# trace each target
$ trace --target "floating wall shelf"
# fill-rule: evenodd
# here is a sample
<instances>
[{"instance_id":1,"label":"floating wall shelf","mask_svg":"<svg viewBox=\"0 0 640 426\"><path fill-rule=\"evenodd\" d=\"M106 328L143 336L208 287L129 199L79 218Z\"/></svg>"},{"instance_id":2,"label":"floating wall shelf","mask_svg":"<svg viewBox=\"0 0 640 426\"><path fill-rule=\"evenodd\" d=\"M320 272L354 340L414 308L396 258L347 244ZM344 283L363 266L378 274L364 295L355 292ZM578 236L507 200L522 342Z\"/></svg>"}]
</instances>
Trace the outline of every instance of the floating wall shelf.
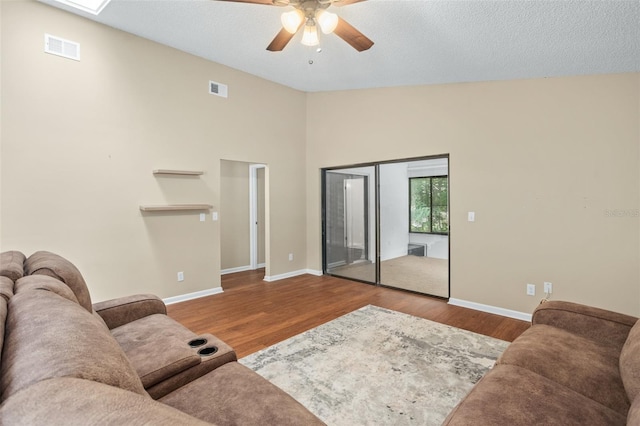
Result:
<instances>
[{"instance_id":1,"label":"floating wall shelf","mask_svg":"<svg viewBox=\"0 0 640 426\"><path fill-rule=\"evenodd\" d=\"M139 210L146 212L152 212L185 211L194 211L211 210L214 206L207 204L175 204L171 205L141 205Z\"/></svg>"},{"instance_id":2,"label":"floating wall shelf","mask_svg":"<svg viewBox=\"0 0 640 426\"><path fill-rule=\"evenodd\" d=\"M197 211L210 210L214 207L209 204L170 204L168 205L143 205L139 206L140 210L144 212L161 212L184 211ZM153 175L193 176L198 176L204 174L204 171L175 170L171 169L157 169L153 170Z\"/></svg>"},{"instance_id":3,"label":"floating wall shelf","mask_svg":"<svg viewBox=\"0 0 640 426\"><path fill-rule=\"evenodd\" d=\"M153 174L156 175L180 175L195 176L204 174L204 172L202 171L197 171L179 170L159 169L155 169L157 170L153 170Z\"/></svg>"}]
</instances>

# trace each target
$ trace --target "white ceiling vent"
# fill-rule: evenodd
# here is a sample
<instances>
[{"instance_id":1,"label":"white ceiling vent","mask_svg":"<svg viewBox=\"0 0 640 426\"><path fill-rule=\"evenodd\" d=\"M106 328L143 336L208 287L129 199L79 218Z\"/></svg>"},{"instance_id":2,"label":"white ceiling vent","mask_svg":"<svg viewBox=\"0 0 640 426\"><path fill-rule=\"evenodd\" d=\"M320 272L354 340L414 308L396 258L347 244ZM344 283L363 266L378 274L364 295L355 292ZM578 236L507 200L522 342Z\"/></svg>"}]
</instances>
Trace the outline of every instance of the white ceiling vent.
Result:
<instances>
[{"instance_id":1,"label":"white ceiling vent","mask_svg":"<svg viewBox=\"0 0 640 426\"><path fill-rule=\"evenodd\" d=\"M45 34L45 52L48 53L60 56L78 61L80 60L80 44L78 43L63 39L49 34Z\"/></svg>"},{"instance_id":2,"label":"white ceiling vent","mask_svg":"<svg viewBox=\"0 0 640 426\"><path fill-rule=\"evenodd\" d=\"M220 96L226 98L228 97L228 86L214 81L209 81L209 93L215 95Z\"/></svg>"}]
</instances>

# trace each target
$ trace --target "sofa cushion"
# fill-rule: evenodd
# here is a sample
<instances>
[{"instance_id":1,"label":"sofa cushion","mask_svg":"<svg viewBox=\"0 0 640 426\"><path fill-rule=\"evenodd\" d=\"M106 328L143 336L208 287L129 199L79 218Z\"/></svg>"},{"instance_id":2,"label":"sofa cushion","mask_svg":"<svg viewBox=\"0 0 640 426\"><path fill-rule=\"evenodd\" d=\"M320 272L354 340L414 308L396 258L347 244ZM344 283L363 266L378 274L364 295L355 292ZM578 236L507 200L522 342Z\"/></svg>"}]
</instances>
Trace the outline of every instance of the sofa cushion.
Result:
<instances>
[{"instance_id":1,"label":"sofa cushion","mask_svg":"<svg viewBox=\"0 0 640 426\"><path fill-rule=\"evenodd\" d=\"M50 276L59 280L66 284L74 293L80 305L90 312L93 310L90 295L86 283L79 270L69 261L56 254L45 251L38 251L30 256L25 263L25 274L30 275L38 274Z\"/></svg>"},{"instance_id":2,"label":"sofa cushion","mask_svg":"<svg viewBox=\"0 0 640 426\"><path fill-rule=\"evenodd\" d=\"M50 276L37 274L35 275L26 276L18 280L15 284L16 292L39 290L46 290L51 291L79 305L79 303L73 291L65 284L59 280ZM92 313L95 318L108 329L108 328L102 317L93 310Z\"/></svg>"},{"instance_id":3,"label":"sofa cushion","mask_svg":"<svg viewBox=\"0 0 640 426\"><path fill-rule=\"evenodd\" d=\"M25 255L18 251L8 251L0 253L0 276L4 276L15 282L24 275L24 267Z\"/></svg>"},{"instance_id":4,"label":"sofa cushion","mask_svg":"<svg viewBox=\"0 0 640 426\"><path fill-rule=\"evenodd\" d=\"M39 382L10 397L0 408L0 423L18 426L58 425L75 426L98 425L149 425L170 426L181 425L194 426L207 424L193 417L144 396L93 381L74 378L56 378Z\"/></svg>"},{"instance_id":5,"label":"sofa cushion","mask_svg":"<svg viewBox=\"0 0 640 426\"><path fill-rule=\"evenodd\" d=\"M627 425L640 425L640 398L635 398L632 403L627 417Z\"/></svg>"},{"instance_id":6,"label":"sofa cushion","mask_svg":"<svg viewBox=\"0 0 640 426\"><path fill-rule=\"evenodd\" d=\"M161 402L176 408L202 420L222 425L323 425L321 421L289 395L248 368L235 362L230 362L160 399Z\"/></svg>"},{"instance_id":7,"label":"sofa cushion","mask_svg":"<svg viewBox=\"0 0 640 426\"><path fill-rule=\"evenodd\" d=\"M45 275L30 275L17 280L15 284L15 290L16 294L26 291L43 290L51 291L66 299L78 304L78 300L72 290L67 285L55 278Z\"/></svg>"},{"instance_id":8,"label":"sofa cushion","mask_svg":"<svg viewBox=\"0 0 640 426\"><path fill-rule=\"evenodd\" d=\"M620 354L619 367L624 387L630 400L635 401L640 393L640 320L632 328Z\"/></svg>"},{"instance_id":9,"label":"sofa cushion","mask_svg":"<svg viewBox=\"0 0 640 426\"><path fill-rule=\"evenodd\" d=\"M14 292L14 281L5 276L0 276L0 297L4 298L7 301L13 296Z\"/></svg>"},{"instance_id":10,"label":"sofa cushion","mask_svg":"<svg viewBox=\"0 0 640 426\"><path fill-rule=\"evenodd\" d=\"M550 425L626 425L626 415L621 414L566 387L526 369L511 365L497 365L482 378L444 421L443 426L466 425L507 425L511 426Z\"/></svg>"},{"instance_id":11,"label":"sofa cushion","mask_svg":"<svg viewBox=\"0 0 640 426\"><path fill-rule=\"evenodd\" d=\"M618 364L618 354L616 348L599 344L595 341L555 327L544 325L534 325L517 338L498 359L497 364L509 364L522 367L569 388L622 414L626 415L630 404L621 379Z\"/></svg>"},{"instance_id":12,"label":"sofa cushion","mask_svg":"<svg viewBox=\"0 0 640 426\"><path fill-rule=\"evenodd\" d=\"M84 378L129 390L146 396L146 394L138 376L121 349L104 325L78 305L50 291L42 290L20 292L12 297L9 303L4 346L0 368L0 387L3 401L22 389L42 380L57 377L71 377Z\"/></svg>"},{"instance_id":13,"label":"sofa cushion","mask_svg":"<svg viewBox=\"0 0 640 426\"><path fill-rule=\"evenodd\" d=\"M619 353L631 328L636 322L638 318L604 309L566 301L549 301L539 305L534 311L532 317L532 325L542 324L553 326L609 346L615 346Z\"/></svg>"},{"instance_id":14,"label":"sofa cushion","mask_svg":"<svg viewBox=\"0 0 640 426\"><path fill-rule=\"evenodd\" d=\"M0 297L0 356L3 350L5 330L6 320L8 312L7 305L7 300Z\"/></svg>"}]
</instances>

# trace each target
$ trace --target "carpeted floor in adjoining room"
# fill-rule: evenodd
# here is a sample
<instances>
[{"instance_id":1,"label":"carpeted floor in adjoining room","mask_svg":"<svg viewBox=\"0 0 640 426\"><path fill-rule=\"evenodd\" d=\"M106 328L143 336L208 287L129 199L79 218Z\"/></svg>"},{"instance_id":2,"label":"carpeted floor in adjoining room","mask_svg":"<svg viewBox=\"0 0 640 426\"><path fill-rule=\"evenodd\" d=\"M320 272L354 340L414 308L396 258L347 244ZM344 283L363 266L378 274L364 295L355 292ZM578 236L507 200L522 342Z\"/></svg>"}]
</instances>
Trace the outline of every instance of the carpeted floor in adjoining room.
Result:
<instances>
[{"instance_id":1,"label":"carpeted floor in adjoining room","mask_svg":"<svg viewBox=\"0 0 640 426\"><path fill-rule=\"evenodd\" d=\"M369 305L320 326L241 359L241 363L251 368L290 394L330 426L383 425L438 425L472 387L493 365L496 359L507 348L507 342L387 309Z\"/></svg>"},{"instance_id":2,"label":"carpeted floor in adjoining room","mask_svg":"<svg viewBox=\"0 0 640 426\"><path fill-rule=\"evenodd\" d=\"M440 297L449 297L448 260L430 257L407 255L381 262L381 283L389 286ZM367 262L348 265L332 269L331 273L341 276L371 282L375 279L375 264Z\"/></svg>"}]
</instances>

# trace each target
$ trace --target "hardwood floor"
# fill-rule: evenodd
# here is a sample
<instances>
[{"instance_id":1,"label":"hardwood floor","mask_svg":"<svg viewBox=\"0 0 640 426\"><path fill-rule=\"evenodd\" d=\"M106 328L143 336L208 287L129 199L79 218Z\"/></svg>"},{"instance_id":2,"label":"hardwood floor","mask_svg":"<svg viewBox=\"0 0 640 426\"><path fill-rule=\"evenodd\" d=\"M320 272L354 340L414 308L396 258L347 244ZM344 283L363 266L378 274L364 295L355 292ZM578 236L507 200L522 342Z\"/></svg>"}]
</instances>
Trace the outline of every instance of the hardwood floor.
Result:
<instances>
[{"instance_id":1,"label":"hardwood floor","mask_svg":"<svg viewBox=\"0 0 640 426\"><path fill-rule=\"evenodd\" d=\"M443 300L407 292L355 282L334 277L305 275L272 282L263 282L264 270L258 270L226 275L222 277L223 293L167 306L168 315L196 333L211 333L223 340L235 349L239 358L243 357L369 304L375 305L509 341L513 340L529 327L529 323L496 315L450 305Z\"/></svg>"}]
</instances>

